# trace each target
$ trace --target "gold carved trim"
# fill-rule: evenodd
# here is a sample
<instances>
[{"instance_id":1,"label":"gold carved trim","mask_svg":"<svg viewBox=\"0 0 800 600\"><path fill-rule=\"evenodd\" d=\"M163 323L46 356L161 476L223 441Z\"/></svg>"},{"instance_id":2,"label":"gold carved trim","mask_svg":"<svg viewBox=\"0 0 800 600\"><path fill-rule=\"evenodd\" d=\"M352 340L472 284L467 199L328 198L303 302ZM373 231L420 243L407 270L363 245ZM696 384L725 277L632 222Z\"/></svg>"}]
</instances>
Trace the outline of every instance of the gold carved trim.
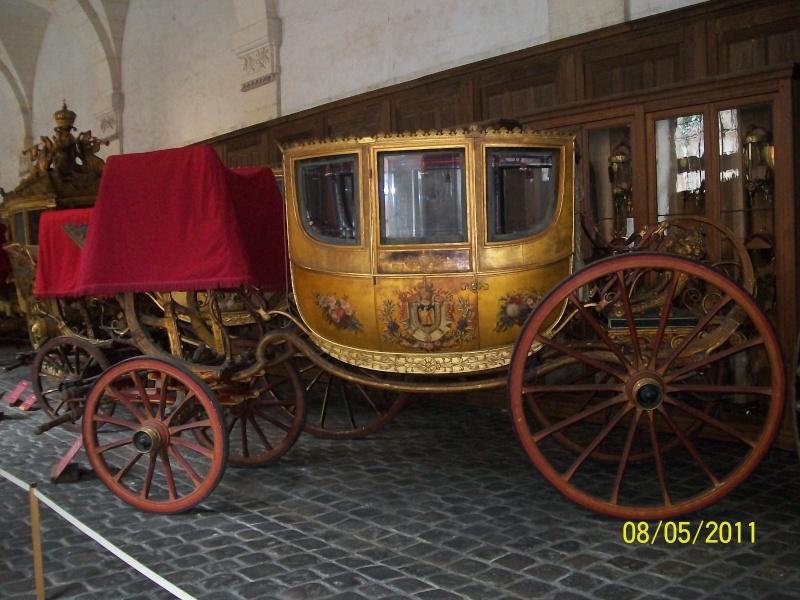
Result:
<instances>
[{"instance_id":1,"label":"gold carved trim","mask_svg":"<svg viewBox=\"0 0 800 600\"><path fill-rule=\"evenodd\" d=\"M359 350L331 342L309 331L312 341L324 352L334 358L351 365L377 371L416 374L450 374L469 373L505 367L509 364L513 348L511 345L493 349L462 352L442 352L413 354L409 353L394 353Z\"/></svg>"}]
</instances>

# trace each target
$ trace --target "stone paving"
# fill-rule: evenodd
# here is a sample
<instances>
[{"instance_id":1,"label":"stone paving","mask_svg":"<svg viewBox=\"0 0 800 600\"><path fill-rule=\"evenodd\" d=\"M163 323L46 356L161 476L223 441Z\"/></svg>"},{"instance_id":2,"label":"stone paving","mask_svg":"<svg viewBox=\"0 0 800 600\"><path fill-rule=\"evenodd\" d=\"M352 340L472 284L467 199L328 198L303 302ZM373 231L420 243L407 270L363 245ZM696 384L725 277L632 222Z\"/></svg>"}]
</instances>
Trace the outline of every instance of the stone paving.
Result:
<instances>
[{"instance_id":1,"label":"stone paving","mask_svg":"<svg viewBox=\"0 0 800 600\"><path fill-rule=\"evenodd\" d=\"M661 538L652 544L624 543L623 522L593 514L567 500L534 470L515 437L506 411L427 398L404 409L394 423L365 441L327 441L304 434L294 448L276 464L263 469L227 469L220 485L204 503L187 513L169 516L141 513L118 500L90 471L83 452L75 460L83 468L80 482L51 484L49 470L66 452L77 435L60 428L35 437L32 430L45 420L41 411L23 412L0 400L0 467L24 482L36 482L38 490L69 514L192 597L205 600L278 599L522 599L787 599L800 597L800 462L794 453L773 449L749 480L717 504L685 518L694 526L708 521L742 523L742 542L668 544ZM120 560L43 504L40 513L47 599L152 599L175 597ZM0 477L0 599L35 598L28 492ZM30 378L28 367L0 374L0 391L10 391L20 379ZM0 364L12 351L0 348ZM753 522L756 541L749 539Z\"/></svg>"}]
</instances>

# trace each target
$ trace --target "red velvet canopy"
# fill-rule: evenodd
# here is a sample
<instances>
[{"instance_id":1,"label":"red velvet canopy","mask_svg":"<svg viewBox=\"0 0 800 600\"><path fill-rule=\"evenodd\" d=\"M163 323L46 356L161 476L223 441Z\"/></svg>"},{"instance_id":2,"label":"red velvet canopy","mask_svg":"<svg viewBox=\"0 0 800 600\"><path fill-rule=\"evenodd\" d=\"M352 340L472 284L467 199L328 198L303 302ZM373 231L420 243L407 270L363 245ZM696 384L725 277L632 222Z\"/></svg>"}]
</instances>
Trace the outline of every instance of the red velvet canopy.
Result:
<instances>
[{"instance_id":1,"label":"red velvet canopy","mask_svg":"<svg viewBox=\"0 0 800 600\"><path fill-rule=\"evenodd\" d=\"M272 291L286 287L286 257L284 237L284 209L279 189L271 170L264 168L228 170L211 147L191 147L109 157L105 165L77 279L76 292L81 295L105 296L123 292L167 291L230 288L250 284Z\"/></svg>"},{"instance_id":2,"label":"red velvet canopy","mask_svg":"<svg viewBox=\"0 0 800 600\"><path fill-rule=\"evenodd\" d=\"M82 253L80 245L70 236L69 231L77 231L89 224L93 208L81 208L83 209L55 210L42 213L39 224L38 249L34 295L40 298L67 297L76 297L76 280Z\"/></svg>"}]
</instances>

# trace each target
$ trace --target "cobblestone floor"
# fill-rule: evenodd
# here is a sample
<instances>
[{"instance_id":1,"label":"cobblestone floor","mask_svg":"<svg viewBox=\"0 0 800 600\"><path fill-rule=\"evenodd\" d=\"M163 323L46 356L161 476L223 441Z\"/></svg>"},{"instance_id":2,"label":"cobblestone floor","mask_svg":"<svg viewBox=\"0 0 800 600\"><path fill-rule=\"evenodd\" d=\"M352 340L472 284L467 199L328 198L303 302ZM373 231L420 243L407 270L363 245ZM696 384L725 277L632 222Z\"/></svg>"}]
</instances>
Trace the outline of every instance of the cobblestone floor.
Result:
<instances>
[{"instance_id":1,"label":"cobblestone floor","mask_svg":"<svg viewBox=\"0 0 800 600\"><path fill-rule=\"evenodd\" d=\"M276 464L264 469L228 469L219 486L205 502L187 513L171 516L147 514L128 507L91 476L85 454L75 458L84 470L81 482L55 485L49 481L49 470L65 453L77 435L60 428L36 437L32 429L45 420L41 412L23 412L0 400L0 467L24 482L36 482L40 492L97 533L191 596L200 599L478 599L674 599L715 598L737 600L800 598L800 462L794 453L773 449L752 476L722 501L685 519L694 527L712 521L742 524L742 540L725 543L667 544L660 538L654 544L624 543L624 522L599 516L572 504L542 478L523 454L505 411L429 398L406 408L388 428L361 442L323 440L304 434L294 448ZM148 599L173 597L43 505L40 513L47 599ZM28 493L0 476L0 599L35 598ZM0 391L11 391L18 381L30 377L27 367L0 374Z\"/></svg>"}]
</instances>

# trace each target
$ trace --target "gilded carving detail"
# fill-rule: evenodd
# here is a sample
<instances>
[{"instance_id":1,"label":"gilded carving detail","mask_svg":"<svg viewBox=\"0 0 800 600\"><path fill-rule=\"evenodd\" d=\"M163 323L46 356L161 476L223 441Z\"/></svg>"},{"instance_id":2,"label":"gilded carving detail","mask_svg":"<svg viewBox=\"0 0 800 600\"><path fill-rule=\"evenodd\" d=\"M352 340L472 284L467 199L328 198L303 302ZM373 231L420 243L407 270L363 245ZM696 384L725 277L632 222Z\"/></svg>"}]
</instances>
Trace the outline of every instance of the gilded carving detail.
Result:
<instances>
[{"instance_id":1,"label":"gilded carving detail","mask_svg":"<svg viewBox=\"0 0 800 600\"><path fill-rule=\"evenodd\" d=\"M461 352L444 352L432 354L406 354L371 352L338 345L312 334L311 335L314 342L323 352L334 358L355 366L378 371L414 374L463 374L497 368L502 368L508 365L511 355L511 346L488 350Z\"/></svg>"}]
</instances>

